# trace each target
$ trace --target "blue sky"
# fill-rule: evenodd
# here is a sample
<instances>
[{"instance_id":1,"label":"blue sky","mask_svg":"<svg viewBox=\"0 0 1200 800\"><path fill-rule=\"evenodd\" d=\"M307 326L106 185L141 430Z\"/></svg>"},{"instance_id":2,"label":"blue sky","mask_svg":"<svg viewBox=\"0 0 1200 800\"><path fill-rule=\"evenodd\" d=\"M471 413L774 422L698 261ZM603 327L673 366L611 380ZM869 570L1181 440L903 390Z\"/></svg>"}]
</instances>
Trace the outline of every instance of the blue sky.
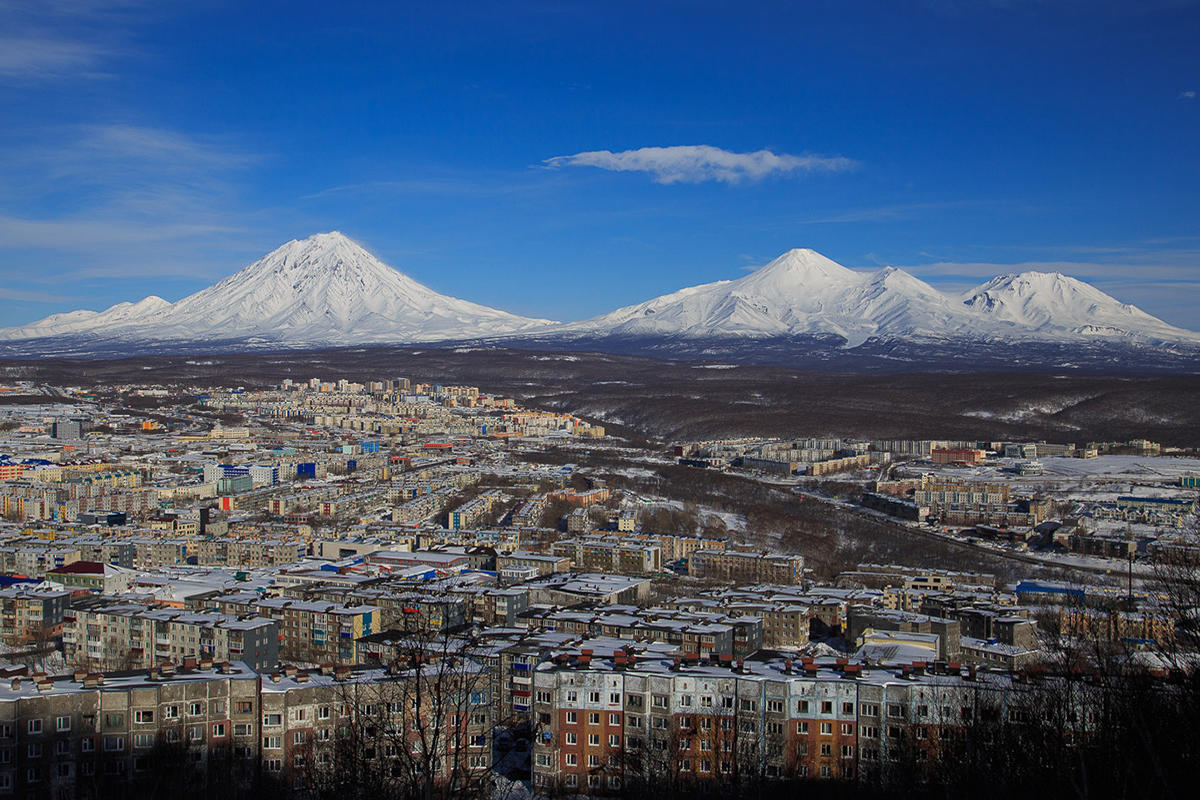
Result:
<instances>
[{"instance_id":1,"label":"blue sky","mask_svg":"<svg viewBox=\"0 0 1200 800\"><path fill-rule=\"evenodd\" d=\"M1189 0L970 0L798 2L505 3L107 2L100 0L0 0L0 326L75 308L101 308L154 293L173 301L231 273L287 240L338 228L389 263L442 292L520 313L562 319L586 317L696 283L735 277L792 247L811 247L852 268L898 265L942 288L964 288L999 273L1035 268L1063 270L1176 324L1200 330L1200 4Z\"/></svg>"}]
</instances>

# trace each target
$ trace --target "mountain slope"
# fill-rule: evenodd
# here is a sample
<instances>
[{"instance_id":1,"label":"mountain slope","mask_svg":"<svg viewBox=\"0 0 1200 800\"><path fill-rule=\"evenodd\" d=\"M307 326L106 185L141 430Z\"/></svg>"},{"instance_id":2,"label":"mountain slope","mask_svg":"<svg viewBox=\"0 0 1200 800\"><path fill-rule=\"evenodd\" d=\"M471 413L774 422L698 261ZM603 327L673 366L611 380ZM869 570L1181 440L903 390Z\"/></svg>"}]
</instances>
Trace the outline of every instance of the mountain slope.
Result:
<instances>
[{"instance_id":1,"label":"mountain slope","mask_svg":"<svg viewBox=\"0 0 1200 800\"><path fill-rule=\"evenodd\" d=\"M790 250L757 271L736 280L711 283L685 289L596 317L530 335L571 338L628 337L673 337L687 339L822 337L837 336L851 349L873 339L1059 342L1113 340L1142 344L1173 342L1200 344L1200 335L1168 324L1085 283L1059 274L1027 273L998 277L960 296L941 292L904 271L889 267L871 273L847 269L812 250Z\"/></svg>"},{"instance_id":2,"label":"mountain slope","mask_svg":"<svg viewBox=\"0 0 1200 800\"><path fill-rule=\"evenodd\" d=\"M288 242L261 259L216 284L172 304L153 296L135 304L121 303L103 312L79 311L56 315L23 327L0 330L0 339L13 340L74 335L142 341L201 341L251 339L293 346L352 344L376 342L415 342L471 338L545 326L549 320L530 319L438 293L383 263L341 233L331 232Z\"/></svg>"}]
</instances>

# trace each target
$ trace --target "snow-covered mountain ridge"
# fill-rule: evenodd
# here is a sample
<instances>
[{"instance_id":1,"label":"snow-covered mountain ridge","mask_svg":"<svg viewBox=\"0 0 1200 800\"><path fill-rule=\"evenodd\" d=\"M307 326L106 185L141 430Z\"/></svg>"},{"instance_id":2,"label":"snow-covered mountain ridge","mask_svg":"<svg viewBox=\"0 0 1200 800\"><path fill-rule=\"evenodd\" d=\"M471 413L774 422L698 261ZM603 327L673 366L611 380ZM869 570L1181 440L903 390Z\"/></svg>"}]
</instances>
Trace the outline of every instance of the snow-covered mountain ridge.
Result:
<instances>
[{"instance_id":1,"label":"snow-covered mountain ridge","mask_svg":"<svg viewBox=\"0 0 1200 800\"><path fill-rule=\"evenodd\" d=\"M997 277L960 295L942 292L910 274L890 266L870 273L848 269L813 251L796 248L745 277L688 288L586 320L555 327L554 334L566 336L682 337L687 338L742 337L754 338L832 335L845 339L847 347L855 347L870 339L953 339L1014 342L1112 339L1138 343L1175 342L1200 344L1200 334L1172 326L1081 281L1058 273L1028 272Z\"/></svg>"},{"instance_id":2,"label":"snow-covered mountain ridge","mask_svg":"<svg viewBox=\"0 0 1200 800\"><path fill-rule=\"evenodd\" d=\"M121 303L102 312L79 311L57 314L23 327L0 329L0 340L79 336L148 341L195 341L261 339L289 346L438 341L510 333L551 324L550 320L526 318L438 293L385 264L337 231L290 241L226 279L172 304L153 296L135 304Z\"/></svg>"},{"instance_id":3,"label":"snow-covered mountain ridge","mask_svg":"<svg viewBox=\"0 0 1200 800\"><path fill-rule=\"evenodd\" d=\"M331 232L287 243L226 279L174 303L152 296L135 303L121 303L101 312L79 311L57 314L24 326L0 329L5 353L137 352L159 346L180 350L215 342L226 348L309 348L366 344L400 344L445 341L523 342L537 346L625 340L673 343L684 352L708 340L731 343L817 339L852 350L868 342L934 343L938 346L1040 343L1094 348L1112 345L1182 347L1181 352L1200 355L1200 335L1168 324L1081 281L1056 273L1028 272L997 277L961 294L942 292L906 272L890 267L874 271L851 270L809 249L790 250L763 267L739 278L690 287L589 319L565 324L519 316L438 293L383 263L341 233Z\"/></svg>"}]
</instances>

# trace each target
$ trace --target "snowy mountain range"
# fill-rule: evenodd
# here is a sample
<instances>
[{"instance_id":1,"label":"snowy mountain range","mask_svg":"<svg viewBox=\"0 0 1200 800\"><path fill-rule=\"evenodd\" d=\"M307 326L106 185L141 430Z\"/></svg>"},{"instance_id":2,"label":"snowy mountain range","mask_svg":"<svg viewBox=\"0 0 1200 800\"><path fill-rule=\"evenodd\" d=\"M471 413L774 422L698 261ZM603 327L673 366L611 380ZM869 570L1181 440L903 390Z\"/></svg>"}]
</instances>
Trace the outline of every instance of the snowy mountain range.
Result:
<instances>
[{"instance_id":1,"label":"snowy mountain range","mask_svg":"<svg viewBox=\"0 0 1200 800\"><path fill-rule=\"evenodd\" d=\"M123 352L220 344L226 348L295 349L364 344L480 341L521 346L583 346L621 340L672 343L686 349L688 342L723 341L735 349L754 343L820 339L845 352L886 343L1013 347L1027 343L1092 349L1162 348L1200 357L1200 334L1172 326L1083 282L1057 273L1028 272L998 277L962 294L944 293L901 270L890 267L871 272L850 270L809 249L790 250L760 269L740 278L687 288L593 318L564 324L524 317L437 293L385 264L340 233L331 232L288 243L221 282L173 303L154 296L101 311L77 311L54 315L25 326L0 329L0 351L11 354Z\"/></svg>"},{"instance_id":2,"label":"snowy mountain range","mask_svg":"<svg viewBox=\"0 0 1200 800\"><path fill-rule=\"evenodd\" d=\"M257 345L273 344L290 348L375 343L422 342L472 338L544 327L550 320L527 318L438 293L385 264L338 231L290 241L226 279L172 304L154 295L134 304L122 303L101 312L81 311L57 314L23 327L0 329L0 341L36 339L119 339L130 342L200 342L244 340Z\"/></svg>"},{"instance_id":3,"label":"snowy mountain range","mask_svg":"<svg viewBox=\"0 0 1200 800\"><path fill-rule=\"evenodd\" d=\"M764 338L828 335L844 338L846 348L854 348L872 339L952 339L1013 342L1031 341L1054 342L1106 339L1136 343L1184 342L1200 344L1200 334L1174 327L1083 282L1058 273L1029 272L997 277L961 295L944 293L901 270L889 267L873 272L852 271L811 250L795 248L747 276L688 288L589 319L556 327L559 335L704 338L725 337Z\"/></svg>"}]
</instances>

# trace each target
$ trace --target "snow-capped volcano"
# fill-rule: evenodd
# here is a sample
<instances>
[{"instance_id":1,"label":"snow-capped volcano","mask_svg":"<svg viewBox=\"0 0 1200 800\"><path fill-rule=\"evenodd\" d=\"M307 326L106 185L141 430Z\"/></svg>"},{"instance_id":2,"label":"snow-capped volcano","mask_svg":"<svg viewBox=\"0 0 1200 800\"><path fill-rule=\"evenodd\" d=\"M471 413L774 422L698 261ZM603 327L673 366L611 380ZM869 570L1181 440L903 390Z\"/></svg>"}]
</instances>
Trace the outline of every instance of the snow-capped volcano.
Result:
<instances>
[{"instance_id":1,"label":"snow-capped volcano","mask_svg":"<svg viewBox=\"0 0 1200 800\"><path fill-rule=\"evenodd\" d=\"M809 249L794 249L743 278L695 286L579 322L558 326L553 333L574 337L599 337L768 338L831 335L843 338L850 349L870 339L944 339L1063 342L1107 338L1139 343L1170 342L1200 343L1200 335L1170 325L1130 305L1124 304L1083 282L1062 275L1032 272L999 277L961 295L944 293L904 271L890 267L871 272L853 271Z\"/></svg>"},{"instance_id":2,"label":"snow-capped volcano","mask_svg":"<svg viewBox=\"0 0 1200 800\"><path fill-rule=\"evenodd\" d=\"M153 342L255 339L292 346L438 341L516 332L549 324L549 320L530 319L438 293L385 264L338 231L289 242L223 281L173 303L151 296L135 304L122 303L102 312L79 311L54 315L26 326L0 330L0 339L9 340L70 336L81 336Z\"/></svg>"}]
</instances>

